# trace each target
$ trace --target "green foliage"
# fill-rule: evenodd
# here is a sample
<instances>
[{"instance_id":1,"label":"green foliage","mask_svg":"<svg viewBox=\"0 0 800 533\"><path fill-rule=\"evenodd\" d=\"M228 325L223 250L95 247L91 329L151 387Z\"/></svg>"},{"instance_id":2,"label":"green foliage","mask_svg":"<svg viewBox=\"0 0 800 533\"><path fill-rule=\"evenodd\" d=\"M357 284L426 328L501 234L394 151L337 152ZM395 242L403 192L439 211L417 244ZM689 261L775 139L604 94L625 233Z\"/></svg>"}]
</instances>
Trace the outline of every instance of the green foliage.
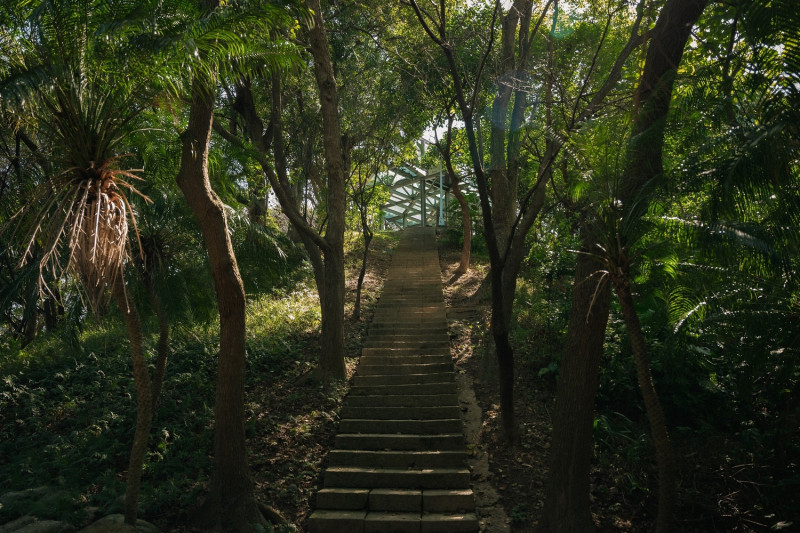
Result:
<instances>
[{"instance_id":1,"label":"green foliage","mask_svg":"<svg viewBox=\"0 0 800 533\"><path fill-rule=\"evenodd\" d=\"M643 325L654 375L676 443L699 454L687 458L685 494L699 505L720 506L705 496L715 484L738 483L748 506L783 516L797 508L800 402L800 232L799 151L800 13L791 0L712 3L697 28L680 67L665 138L664 165L641 219L623 220L618 203L641 57L636 51L623 68L622 79L593 120L573 131L571 124L609 70L634 14L629 3L581 0L547 15L531 47L530 72L494 72L472 87L489 40L493 2L446 3L447 31L466 94L477 88L475 118L483 130L483 151L489 154L490 121L490 103L500 83L514 78L531 103L521 128L520 194L533 183L548 141L562 147L548 182L548 195L518 285L511 340L530 376L556 380L569 312L575 250L587 226L605 235L597 260L611 259L621 242L631 259L637 311ZM174 183L187 113L181 98L193 77L212 81L220 108L215 117L235 134L241 131L234 93L243 76L252 86L258 112L266 117L273 103L269 75L281 72L288 179L310 224L324 228L326 201L316 88L306 53L299 44L310 15L298 2L234 1L207 12L191 1L18 0L0 4L0 226L8 227L18 209L58 206L31 202L35 190L48 190L68 170L110 160L117 171L139 166L146 181L135 185L154 202L131 198L143 255L134 250L126 271L129 291L148 318L147 283L161 295L174 330L167 377L147 460L142 504L146 514L174 516L194 505L209 470L216 335L216 303L201 236ZM0 234L0 473L4 491L50 484L57 496L44 504L27 497L0 509L0 522L31 511L81 522L84 506L116 511L133 425L133 386L124 336L115 310L102 309L103 318L91 320L71 278L40 269L47 243L32 237L30 259L22 266L19 235L10 230ZM380 2L334 2L324 7L336 69L351 196L348 229L358 229L363 208L370 228L376 226L387 190L364 179L414 154L414 142L429 123L443 124L453 106L449 68L404 7ZM211 145L211 182L226 205L232 239L248 296L249 387L268 387L281 377L294 379L310 369L319 312L301 255L269 213L269 191L248 147L222 142L215 135ZM626 332L617 308L613 308L605 345L595 432L599 463L627 493L648 497L653 483L649 444ZM304 498L299 486L310 469L278 465L285 478L270 488L270 496L285 502ZM266 424L287 423L281 413L260 417L270 406L249 405L248 436ZM454 133L453 160L459 172L470 168L461 129ZM451 201L445 241L460 245L460 212ZM50 302L38 295L36 280L43 273L54 294ZM323 405L335 405L334 393L304 391ZM475 252L486 251L479 222L472 243ZM513 521L528 521L529 509L518 507L511 511ZM488 72L499 62L497 42L485 63ZM467 192L474 222L480 221L475 194ZM290 431L309 433L309 424L297 418ZM421 164L434 167L440 158L429 150ZM397 237L376 233L374 247ZM354 251L361 243L353 231L347 245ZM39 316L55 320L42 334Z\"/></svg>"},{"instance_id":2,"label":"green foliage","mask_svg":"<svg viewBox=\"0 0 800 533\"><path fill-rule=\"evenodd\" d=\"M565 221L558 216L548 216L543 219L539 230L532 234L530 250L524 264L524 272L518 281L514 310L515 314L511 335L517 352L521 354L531 374L552 379L557 376L561 355L561 347L565 339L571 304L570 284L574 274L575 254L569 249L578 245ZM567 245L571 240L573 246Z\"/></svg>"},{"instance_id":3,"label":"green foliage","mask_svg":"<svg viewBox=\"0 0 800 533\"><path fill-rule=\"evenodd\" d=\"M460 204L451 194L450 200L445 206L446 227L444 229L444 239L447 244L454 247L461 247L464 241L463 230L463 223ZM473 232L471 244L473 253L486 253L485 242L483 235L479 206L479 200L477 194L472 192L463 193L469 205Z\"/></svg>"},{"instance_id":4,"label":"green foliage","mask_svg":"<svg viewBox=\"0 0 800 533\"><path fill-rule=\"evenodd\" d=\"M124 485L118 474L126 468L135 415L134 386L129 367L129 357L118 322L110 315L107 320L88 326L81 338L83 351L75 351L57 336L42 337L25 349L5 343L0 354L0 455L6 458L0 466L0 476L5 480L4 491L22 490L40 485L58 488L59 504L40 517L67 519L79 524L84 518L81 509L97 505L104 513L117 512ZM170 516L173 521L198 501L211 466L209 455L211 448L217 335L215 325L184 325L172 339L170 360L145 465L145 480L141 505L144 516ZM263 295L252 301L248 309L248 386L269 387L273 380L292 376L292 380L310 368L315 351L310 339L319 327L320 311L312 290L302 284L286 294ZM5 522L34 510L32 501L0 509L0 521Z\"/></svg>"}]
</instances>

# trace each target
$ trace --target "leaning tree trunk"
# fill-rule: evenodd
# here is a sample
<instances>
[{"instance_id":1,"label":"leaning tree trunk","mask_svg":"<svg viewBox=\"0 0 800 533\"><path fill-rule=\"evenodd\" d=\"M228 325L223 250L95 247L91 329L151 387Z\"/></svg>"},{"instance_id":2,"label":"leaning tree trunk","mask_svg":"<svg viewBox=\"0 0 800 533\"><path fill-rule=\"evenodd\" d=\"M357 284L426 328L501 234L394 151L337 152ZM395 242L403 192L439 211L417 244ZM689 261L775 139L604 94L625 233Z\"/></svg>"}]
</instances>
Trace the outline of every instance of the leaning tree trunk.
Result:
<instances>
[{"instance_id":1,"label":"leaning tree trunk","mask_svg":"<svg viewBox=\"0 0 800 533\"><path fill-rule=\"evenodd\" d=\"M343 163L339 145L330 141L334 136L332 131L339 132L336 90L329 54L325 55L328 44L324 36L311 39L320 59L315 61L315 65L328 57L328 69L322 68L319 81L325 131L326 159L336 168L328 167L328 228L325 238L312 228L299 210L285 171L286 163L282 148L281 103L280 77L276 72L273 76L272 121L269 129L273 131L274 166L267 154L268 145L263 136L264 125L258 115L249 85L241 83L237 88L236 109L244 118L248 136L257 150L254 154L271 185L284 213L289 219L306 249L313 269L321 307L321 330L320 377L323 381L340 380L345 378L344 353L344 208L345 204ZM229 141L242 146L241 141L231 132L217 125L216 130ZM335 117L335 125L331 125L331 114ZM312 36L318 31L316 26L311 31ZM330 153L339 153L332 158ZM322 24L320 14L318 24Z\"/></svg>"},{"instance_id":2,"label":"leaning tree trunk","mask_svg":"<svg viewBox=\"0 0 800 533\"><path fill-rule=\"evenodd\" d=\"M152 423L151 382L144 355L142 326L139 314L134 304L128 299L122 274L118 273L112 287L113 296L123 316L129 338L137 396L137 413L136 424L129 462L124 505L125 523L131 525L136 525L138 507L138 497L140 489L144 458Z\"/></svg>"},{"instance_id":3,"label":"leaning tree trunk","mask_svg":"<svg viewBox=\"0 0 800 533\"><path fill-rule=\"evenodd\" d=\"M594 248L594 239L586 238L577 259L568 332L560 367L555 407L552 418L553 422L549 480L546 489L546 498L540 531L550 533L586 533L594 529L590 508L589 474L593 450L592 441L595 397L600 377L600 365L610 304L609 284L603 280L601 267L589 254Z\"/></svg>"},{"instance_id":4,"label":"leaning tree trunk","mask_svg":"<svg viewBox=\"0 0 800 533\"><path fill-rule=\"evenodd\" d=\"M675 463L664 414L653 381L647 353L646 343L639 318L635 310L631 289L629 272L625 268L621 274L613 278L615 290L618 297L629 335L636 367L638 384L641 392L650 426L655 450L659 481L658 512L656 526L656 533L666 533L670 531L676 497L676 480Z\"/></svg>"},{"instance_id":5,"label":"leaning tree trunk","mask_svg":"<svg viewBox=\"0 0 800 533\"><path fill-rule=\"evenodd\" d=\"M550 469L542 532L580 532L593 530L589 504L589 466L592 448L592 414L599 375L599 364L608 312L609 291L607 284L595 295L592 290L579 284L591 285L585 280L603 275L587 254L597 252L592 239L584 242L583 253L579 256L568 335L561 371L554 418ZM620 195L628 226L646 212L648 194L662 172L663 133L670 101L674 76L692 28L706 5L706 0L668 0L662 9L652 32L643 74L636 95L642 110L635 119L628 149L629 155ZM621 71L622 61L614 66L615 78ZM633 45L637 40L633 31L629 45ZM627 45L625 51L628 55L631 50Z\"/></svg>"},{"instance_id":6,"label":"leaning tree trunk","mask_svg":"<svg viewBox=\"0 0 800 533\"><path fill-rule=\"evenodd\" d=\"M245 294L231 242L223 204L211 187L208 169L208 151L213 118L214 95L202 82L194 79L188 127L183 136L181 165L177 178L177 182L197 220L204 238L216 293L220 324L220 340L217 385L215 402L214 467L207 497L201 510L200 517L206 527L223 527L227 531L255 531L254 524L267 525L255 500L245 444L244 417L245 332Z\"/></svg>"}]
</instances>

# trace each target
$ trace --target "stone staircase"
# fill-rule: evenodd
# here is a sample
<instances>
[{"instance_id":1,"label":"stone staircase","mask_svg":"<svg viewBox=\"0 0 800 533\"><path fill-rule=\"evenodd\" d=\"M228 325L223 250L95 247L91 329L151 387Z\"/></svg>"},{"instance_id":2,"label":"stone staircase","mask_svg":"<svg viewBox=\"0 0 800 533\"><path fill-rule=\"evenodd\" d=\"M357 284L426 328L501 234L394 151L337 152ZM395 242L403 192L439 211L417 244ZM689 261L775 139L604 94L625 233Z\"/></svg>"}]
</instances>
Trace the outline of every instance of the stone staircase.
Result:
<instances>
[{"instance_id":1,"label":"stone staircase","mask_svg":"<svg viewBox=\"0 0 800 533\"><path fill-rule=\"evenodd\" d=\"M329 453L323 488L317 493L316 508L307 522L311 533L478 532L478 525L469 472L465 465L465 444L451 357L438 260L433 231L427 228L408 228L395 253L350 392L344 403L334 449Z\"/></svg>"}]
</instances>

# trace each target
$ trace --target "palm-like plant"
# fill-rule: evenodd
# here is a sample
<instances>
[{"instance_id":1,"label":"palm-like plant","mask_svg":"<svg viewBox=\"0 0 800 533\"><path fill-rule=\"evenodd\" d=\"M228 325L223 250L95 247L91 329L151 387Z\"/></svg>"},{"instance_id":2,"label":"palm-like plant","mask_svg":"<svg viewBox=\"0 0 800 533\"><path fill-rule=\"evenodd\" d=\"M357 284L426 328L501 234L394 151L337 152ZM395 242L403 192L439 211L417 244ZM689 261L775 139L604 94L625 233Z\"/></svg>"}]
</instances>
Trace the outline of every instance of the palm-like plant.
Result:
<instances>
[{"instance_id":1,"label":"palm-like plant","mask_svg":"<svg viewBox=\"0 0 800 533\"><path fill-rule=\"evenodd\" d=\"M145 87L144 83L136 84L119 73L124 70L117 40L100 32L101 22L111 16L112 6L105 2L49 0L38 3L20 2L2 8L15 25L2 34L0 55L11 59L0 80L0 95L3 107L16 118L17 128L32 128L46 145L41 148L50 154L54 174L38 185L31 199L15 216L14 236L22 238L21 262L31 260L34 247L41 248L40 280L47 269L55 280L71 272L79 281L92 307L96 309L102 306L109 288L124 316L130 342L138 399L137 422L129 466L125 505L127 523L135 523L143 460L152 417L151 383L144 356L140 318L126 291L123 270L128 254L128 234L131 226L135 229L135 216L127 195L139 193L130 181L138 178L134 171L118 168L124 156L118 152L140 109L138 98Z\"/></svg>"},{"instance_id":2,"label":"palm-like plant","mask_svg":"<svg viewBox=\"0 0 800 533\"><path fill-rule=\"evenodd\" d=\"M0 45L11 62L0 83L0 93L4 106L16 119L16 127L23 131L31 127L47 145L40 148L49 152L54 174L38 185L27 204L15 215L17 231L24 232L24 248L21 261L27 261L35 244L43 248L41 269L51 269L55 279L62 277L65 268L71 268L78 277L93 307L100 305L105 289L116 280L127 257L129 224L136 224L126 193L139 193L130 181L139 178L131 171L118 168L124 157L117 152L131 123L138 113L133 87L119 82L109 56L113 51L95 35L99 6L89 1L80 3L52 1L42 3L26 12L19 12L18 31L7 35ZM66 38L71 32L84 38L70 42Z\"/></svg>"}]
</instances>

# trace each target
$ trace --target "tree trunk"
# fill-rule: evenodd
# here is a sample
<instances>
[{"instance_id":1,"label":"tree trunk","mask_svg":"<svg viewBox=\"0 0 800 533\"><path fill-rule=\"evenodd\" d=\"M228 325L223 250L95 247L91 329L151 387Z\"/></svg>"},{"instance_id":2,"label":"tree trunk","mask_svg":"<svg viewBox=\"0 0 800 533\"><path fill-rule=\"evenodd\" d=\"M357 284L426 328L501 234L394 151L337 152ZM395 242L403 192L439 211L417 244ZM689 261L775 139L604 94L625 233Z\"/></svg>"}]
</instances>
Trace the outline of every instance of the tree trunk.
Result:
<instances>
[{"instance_id":1,"label":"tree trunk","mask_svg":"<svg viewBox=\"0 0 800 533\"><path fill-rule=\"evenodd\" d=\"M562 360L553 429L551 465L542 531L589 531L593 529L589 507L589 467L592 445L592 413L599 375L599 363L608 313L609 291L607 282L595 295L593 289L602 274L598 265L586 254L597 252L590 238L584 242L583 253L578 257L571 315L564 356ZM637 91L637 101L642 104L641 111L635 119L628 151L629 158L620 195L627 220L626 225L647 211L647 193L661 173L663 136L674 77L686 42L693 26L706 4L706 0L669 0L662 9L652 35L641 83ZM603 87L582 116L595 109L599 98L608 92L621 70L621 59L628 56L637 40L634 32Z\"/></svg>"},{"instance_id":2,"label":"tree trunk","mask_svg":"<svg viewBox=\"0 0 800 533\"><path fill-rule=\"evenodd\" d=\"M345 379L344 356L344 255L343 251L344 231L344 183L341 150L338 151L338 173L335 168L332 173L340 178L331 181L331 168L328 174L329 178L327 203L328 211L328 231L324 238L311 227L300 211L296 196L286 173L287 163L283 147L281 78L279 73L274 73L272 79L272 122L268 132L272 134L275 168L268 158L269 141L264 136L263 122L258 115L249 84L245 81L237 85L237 98L234 106L244 119L248 136L257 149L255 155L269 181L284 212L303 243L314 271L314 276L320 300L322 320L321 328L320 377L324 380ZM328 94L327 100L321 96L323 103L323 123L330 127L330 83L326 82L319 92ZM232 143L241 144L241 139L215 124L215 130ZM335 149L340 149L338 135ZM335 106L335 81L333 81L334 101ZM336 110L337 128L338 132L338 110Z\"/></svg>"},{"instance_id":3,"label":"tree trunk","mask_svg":"<svg viewBox=\"0 0 800 533\"><path fill-rule=\"evenodd\" d=\"M292 211L296 213L295 218L300 218L301 196L297 194L297 190L290 183L287 171L288 167L284 143L283 112L283 87L282 78L280 72L274 72L272 76L271 99L271 118L272 144L277 182L273 184L273 190L282 189ZM290 222L306 251L314 273L315 284L317 288L320 304L324 309L325 293L325 279L324 258L319 246L309 235L309 229L297 224L290 216ZM248 86L247 92L242 94L248 98L247 119L257 130L259 136L263 127L258 120L254 120L256 113L252 95ZM305 212L302 216L305 222Z\"/></svg>"},{"instance_id":4,"label":"tree trunk","mask_svg":"<svg viewBox=\"0 0 800 533\"><path fill-rule=\"evenodd\" d=\"M308 235L301 231L296 231L297 236L303 245L312 268L316 287L321 307L325 297L325 272L323 255L319 248Z\"/></svg>"},{"instance_id":5,"label":"tree trunk","mask_svg":"<svg viewBox=\"0 0 800 533\"><path fill-rule=\"evenodd\" d=\"M23 326L21 347L25 347L26 346L35 340L38 328L39 318L37 300L35 299L24 307L22 322Z\"/></svg>"},{"instance_id":6,"label":"tree trunk","mask_svg":"<svg viewBox=\"0 0 800 533\"><path fill-rule=\"evenodd\" d=\"M314 13L315 24L310 30L310 48L313 58L315 76L320 94L321 111L323 120L323 141L326 160L327 180L327 208L328 220L325 238L329 248L324 251L325 271L325 296L322 306L321 370L323 381L344 380L346 376L344 361L344 269L345 189L344 163L341 142L342 137L338 114L338 93L319 0L308 0L307 5Z\"/></svg>"},{"instance_id":7,"label":"tree trunk","mask_svg":"<svg viewBox=\"0 0 800 533\"><path fill-rule=\"evenodd\" d=\"M585 533L594 530L590 509L589 473L593 451L592 440L595 396L599 384L600 364L610 304L610 284L602 278L601 267L588 253L594 250L594 240L587 236L577 258L569 326L559 373L556 403L552 418L553 422L549 478L546 490L546 503L540 531L551 533Z\"/></svg>"},{"instance_id":8,"label":"tree trunk","mask_svg":"<svg viewBox=\"0 0 800 533\"><path fill-rule=\"evenodd\" d=\"M169 344L170 326L167 314L163 307L160 297L155 289L147 280L145 283L151 304L155 312L157 318L159 329L159 336L157 344L157 353L154 372L152 379L152 395L151 406L154 413L158 406L160 399L169 353Z\"/></svg>"},{"instance_id":9,"label":"tree trunk","mask_svg":"<svg viewBox=\"0 0 800 533\"><path fill-rule=\"evenodd\" d=\"M450 180L453 193L459 203L462 219L462 225L463 241L460 261L459 265L454 273L454 279L468 271L470 263L471 249L471 237L472 229L469 205L465 197L460 188L460 180L453 166L452 159L452 128L455 116L448 109L446 138L443 144L436 136L435 144L445 164Z\"/></svg>"},{"instance_id":10,"label":"tree trunk","mask_svg":"<svg viewBox=\"0 0 800 533\"><path fill-rule=\"evenodd\" d=\"M448 123L448 127L447 140L444 149L437 143L445 163L446 168L450 178L453 193L459 204L462 218L463 236L463 241L460 261L458 267L455 272L456 277L468 271L470 263L471 249L471 234L472 230L470 210L467 200L460 188L459 179L452 164L450 145L451 146L452 115Z\"/></svg>"},{"instance_id":11,"label":"tree trunk","mask_svg":"<svg viewBox=\"0 0 800 533\"><path fill-rule=\"evenodd\" d=\"M508 244L515 211L517 190L514 183L515 177L509 174L508 160L516 156L509 151L513 146L508 144L510 134L508 110L514 90L512 86L515 82L515 69L524 66L519 64L521 58L516 53L517 30L520 23L527 27L532 13L530 0L514 0L502 20L502 28L500 38L499 63L496 68L498 88L492 104L490 139L490 177L492 185L490 191L492 202L492 215L496 238L501 257L503 256ZM515 106L514 111L522 111ZM492 264L493 268L500 266Z\"/></svg>"},{"instance_id":12,"label":"tree trunk","mask_svg":"<svg viewBox=\"0 0 800 533\"><path fill-rule=\"evenodd\" d=\"M469 269L471 257L471 236L472 230L470 208L465 196L460 189L458 178L451 174L452 191L459 204L461 212L463 232L463 242L459 265L455 274L461 274L466 273Z\"/></svg>"},{"instance_id":13,"label":"tree trunk","mask_svg":"<svg viewBox=\"0 0 800 533\"><path fill-rule=\"evenodd\" d=\"M39 288L36 283L27 283L24 287L24 300L22 318L22 340L21 345L23 348L35 340L39 327L39 303L40 299ZM35 256L41 256L40 252L36 249Z\"/></svg>"},{"instance_id":14,"label":"tree trunk","mask_svg":"<svg viewBox=\"0 0 800 533\"><path fill-rule=\"evenodd\" d=\"M675 463L664 414L654 386L642 327L634 306L631 290L629 272L624 267L621 276L614 276L614 284L629 335L637 372L638 383L650 424L655 451L659 480L658 512L656 526L656 533L666 533L670 531L676 497L676 480Z\"/></svg>"},{"instance_id":15,"label":"tree trunk","mask_svg":"<svg viewBox=\"0 0 800 533\"><path fill-rule=\"evenodd\" d=\"M55 332L58 326L59 317L63 316L64 312L63 306L59 302L60 291L56 286L53 290L54 295L49 295L45 297L44 304L44 308L45 330L49 332Z\"/></svg>"},{"instance_id":16,"label":"tree trunk","mask_svg":"<svg viewBox=\"0 0 800 533\"><path fill-rule=\"evenodd\" d=\"M524 205L505 256L502 285L503 295L504 315L506 322L506 328L510 330L518 276L527 253L526 239L529 232L544 205L546 197L546 185L552 172L551 167L551 160L546 157L550 152L546 151L545 167L540 167L538 182L534 187L526 204Z\"/></svg>"},{"instance_id":17,"label":"tree trunk","mask_svg":"<svg viewBox=\"0 0 800 533\"><path fill-rule=\"evenodd\" d=\"M628 159L619 194L627 220L636 220L646 212L649 204L648 198L663 171L662 154L665 128L674 82L684 49L694 25L705 7L707 0L669 0L661 10L651 36L642 77L635 95L639 110L635 118L627 151Z\"/></svg>"},{"instance_id":18,"label":"tree trunk","mask_svg":"<svg viewBox=\"0 0 800 533\"><path fill-rule=\"evenodd\" d=\"M140 489L144 458L152 423L151 382L144 355L142 326L139 314L133 303L127 297L124 280L120 272L112 286L113 296L123 316L129 338L137 396L137 410L136 425L129 461L124 506L125 524L136 525L138 509L138 497Z\"/></svg>"},{"instance_id":19,"label":"tree trunk","mask_svg":"<svg viewBox=\"0 0 800 533\"><path fill-rule=\"evenodd\" d=\"M646 213L652 193L663 173L662 160L664 133L674 82L684 49L694 26L705 7L707 0L669 0L661 10L653 30L641 79L635 95L638 112L635 116L627 152L628 158L619 195L624 211L624 228L635 228L639 219ZM619 246L614 283L631 340L639 384L651 428L659 477L659 500L656 532L663 533L669 531L672 523L676 492L675 466L663 411L654 388L646 351L645 339L633 303L630 284L629 266L625 248ZM638 234L626 234L625 237L630 245L638 238Z\"/></svg>"},{"instance_id":20,"label":"tree trunk","mask_svg":"<svg viewBox=\"0 0 800 533\"><path fill-rule=\"evenodd\" d=\"M223 204L211 187L208 170L208 151L213 118L214 94L196 78L192 86L192 96L188 127L183 136L182 158L177 182L198 222L205 242L217 297L220 321L220 346L215 404L214 466L208 494L200 513L200 518L206 527L221 527L228 531L255 531L254 524L266 525L254 497L245 444L244 416L245 330L245 294L229 235Z\"/></svg>"},{"instance_id":21,"label":"tree trunk","mask_svg":"<svg viewBox=\"0 0 800 533\"><path fill-rule=\"evenodd\" d=\"M360 320L361 300L361 294L366 271L370 244L374 234L369 227L366 216L366 206L362 206L361 219L362 230L364 241L364 251L362 257L362 261L357 282L356 292L353 315L353 320Z\"/></svg>"}]
</instances>

